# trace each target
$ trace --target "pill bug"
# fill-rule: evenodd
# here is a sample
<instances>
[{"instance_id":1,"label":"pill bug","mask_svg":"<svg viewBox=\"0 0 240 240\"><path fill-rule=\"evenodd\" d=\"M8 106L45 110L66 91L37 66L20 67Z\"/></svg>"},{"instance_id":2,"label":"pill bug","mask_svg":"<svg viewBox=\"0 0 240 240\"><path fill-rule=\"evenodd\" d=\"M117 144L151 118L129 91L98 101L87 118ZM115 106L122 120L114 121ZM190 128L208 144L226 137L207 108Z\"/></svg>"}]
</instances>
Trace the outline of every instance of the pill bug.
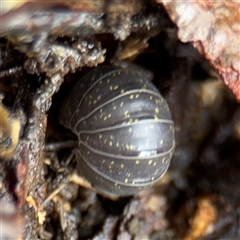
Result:
<instances>
[{"instance_id":1,"label":"pill bug","mask_svg":"<svg viewBox=\"0 0 240 240\"><path fill-rule=\"evenodd\" d=\"M89 72L78 82L64 102L61 108L60 115L60 123L74 132L78 137L79 142L76 155L80 174L84 176L92 185L96 189L101 192L113 196L126 196L134 194L147 187L151 186L161 178L168 168L175 147L174 130L174 126L168 106L166 102L152 83L141 76L138 72L125 69L119 69L108 66L100 66Z\"/></svg>"}]
</instances>

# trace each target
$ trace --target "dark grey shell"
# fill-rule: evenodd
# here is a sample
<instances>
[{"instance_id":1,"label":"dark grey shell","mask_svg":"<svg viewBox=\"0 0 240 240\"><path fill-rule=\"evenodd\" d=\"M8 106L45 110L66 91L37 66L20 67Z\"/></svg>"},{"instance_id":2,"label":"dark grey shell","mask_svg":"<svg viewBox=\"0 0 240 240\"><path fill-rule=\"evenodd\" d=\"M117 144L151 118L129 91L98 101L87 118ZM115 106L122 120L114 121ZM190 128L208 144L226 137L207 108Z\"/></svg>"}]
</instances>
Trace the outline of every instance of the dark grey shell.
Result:
<instances>
[{"instance_id":1,"label":"dark grey shell","mask_svg":"<svg viewBox=\"0 0 240 240\"><path fill-rule=\"evenodd\" d=\"M175 144L174 133L174 126L168 106L166 102L152 83L145 79L136 72L124 69L118 69L106 66L96 68L88 73L77 83L70 95L61 108L60 119L61 124L70 129L78 136L79 142L79 147L77 151L78 168L80 172L98 191L114 196L124 196L131 195L152 185L161 178L168 168L174 149Z\"/></svg>"}]
</instances>

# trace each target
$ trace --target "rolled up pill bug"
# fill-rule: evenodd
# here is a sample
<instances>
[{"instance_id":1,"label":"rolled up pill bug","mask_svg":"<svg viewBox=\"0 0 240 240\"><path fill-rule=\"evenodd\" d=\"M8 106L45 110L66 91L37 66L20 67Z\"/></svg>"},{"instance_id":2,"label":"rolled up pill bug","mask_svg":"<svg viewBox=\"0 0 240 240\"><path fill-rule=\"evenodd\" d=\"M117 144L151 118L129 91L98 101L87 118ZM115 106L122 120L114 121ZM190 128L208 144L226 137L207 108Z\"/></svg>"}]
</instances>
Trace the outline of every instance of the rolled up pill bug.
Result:
<instances>
[{"instance_id":1,"label":"rolled up pill bug","mask_svg":"<svg viewBox=\"0 0 240 240\"><path fill-rule=\"evenodd\" d=\"M168 106L166 102L154 85L149 81L145 79L137 72L125 69L118 69L108 66L101 66L87 73L76 85L62 106L60 114L60 123L74 132L78 137L79 142L77 153L78 168L81 175L87 179L95 189L104 194L112 196L125 196L132 195L156 183L164 174L168 169L175 145L174 130L174 126Z\"/></svg>"}]
</instances>

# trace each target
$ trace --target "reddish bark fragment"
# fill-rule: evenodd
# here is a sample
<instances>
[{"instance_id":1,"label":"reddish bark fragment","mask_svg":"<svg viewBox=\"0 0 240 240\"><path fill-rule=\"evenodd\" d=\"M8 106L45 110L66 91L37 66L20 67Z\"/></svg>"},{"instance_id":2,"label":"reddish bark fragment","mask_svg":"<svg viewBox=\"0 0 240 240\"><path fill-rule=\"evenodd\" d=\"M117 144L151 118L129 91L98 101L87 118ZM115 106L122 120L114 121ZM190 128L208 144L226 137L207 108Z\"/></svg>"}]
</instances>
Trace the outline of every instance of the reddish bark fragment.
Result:
<instances>
[{"instance_id":1,"label":"reddish bark fragment","mask_svg":"<svg viewBox=\"0 0 240 240\"><path fill-rule=\"evenodd\" d=\"M232 91L235 95L238 101L240 101L240 17L238 9L240 8L240 3L236 1L216 2L218 1L175 1L157 0L156 2L163 4L170 16L170 17L178 27L178 37L183 42L191 42L196 49L207 59L222 78L225 83Z\"/></svg>"}]
</instances>

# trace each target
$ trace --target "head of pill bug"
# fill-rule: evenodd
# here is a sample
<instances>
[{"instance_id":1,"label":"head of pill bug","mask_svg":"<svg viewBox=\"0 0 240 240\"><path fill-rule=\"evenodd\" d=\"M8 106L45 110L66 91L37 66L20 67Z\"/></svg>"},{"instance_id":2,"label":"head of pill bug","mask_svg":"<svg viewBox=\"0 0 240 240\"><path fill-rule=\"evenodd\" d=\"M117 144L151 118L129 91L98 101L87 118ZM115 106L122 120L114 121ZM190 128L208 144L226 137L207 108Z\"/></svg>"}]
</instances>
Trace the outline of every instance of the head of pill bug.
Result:
<instances>
[{"instance_id":1,"label":"head of pill bug","mask_svg":"<svg viewBox=\"0 0 240 240\"><path fill-rule=\"evenodd\" d=\"M151 186L161 178L168 169L175 145L174 130L174 125L168 105L162 96L154 85L143 77L138 72L125 69L119 69L109 66L101 66L94 69L89 72L81 79L78 82L64 102L60 111L60 123L69 129L78 136L78 148L76 152L77 161L80 174L87 179L98 192L115 197L127 196L132 195L146 188Z\"/></svg>"}]
</instances>

